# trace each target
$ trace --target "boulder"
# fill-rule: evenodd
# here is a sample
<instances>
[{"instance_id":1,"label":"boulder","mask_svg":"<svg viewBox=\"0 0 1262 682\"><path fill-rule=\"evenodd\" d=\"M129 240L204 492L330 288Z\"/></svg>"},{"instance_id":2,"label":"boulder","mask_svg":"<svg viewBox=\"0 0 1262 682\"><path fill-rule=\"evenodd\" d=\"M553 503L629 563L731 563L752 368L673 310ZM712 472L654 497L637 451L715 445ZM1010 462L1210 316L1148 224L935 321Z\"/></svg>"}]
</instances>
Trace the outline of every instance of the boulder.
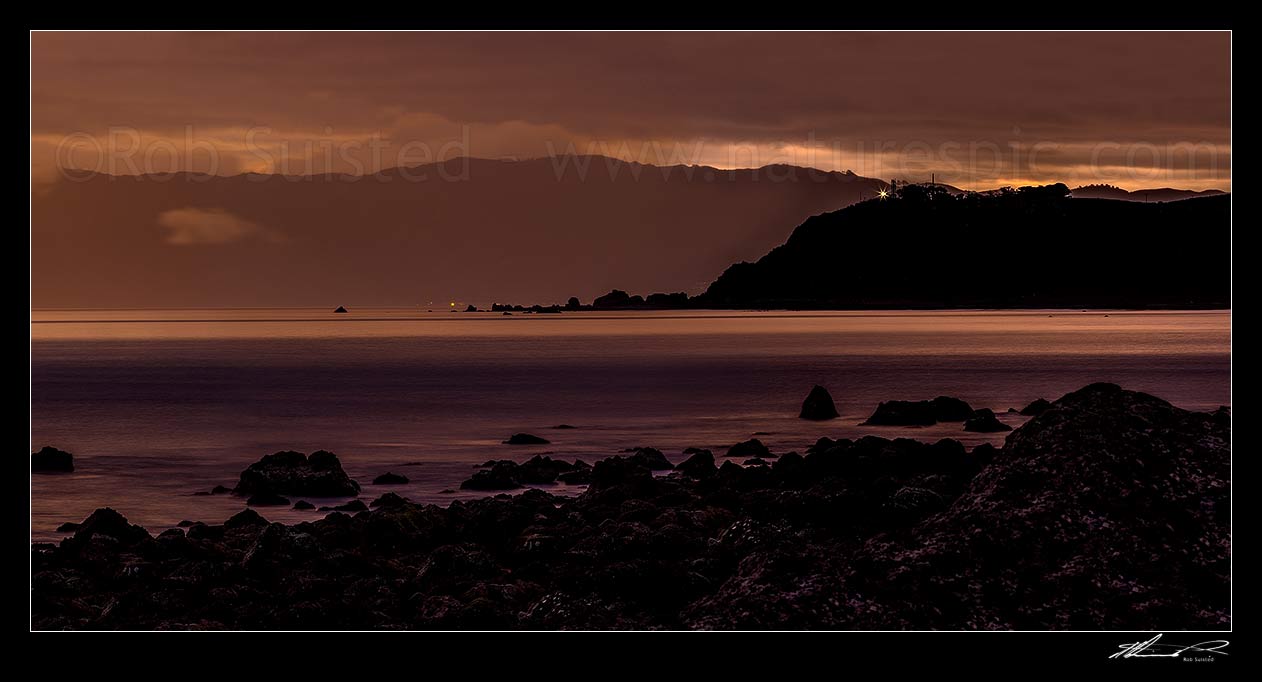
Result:
<instances>
[{"instance_id":1,"label":"boulder","mask_svg":"<svg viewBox=\"0 0 1262 682\"><path fill-rule=\"evenodd\" d=\"M293 505L293 510L312 510L316 508L315 505L308 501L304 500L300 500Z\"/></svg>"},{"instance_id":2,"label":"boulder","mask_svg":"<svg viewBox=\"0 0 1262 682\"><path fill-rule=\"evenodd\" d=\"M224 522L223 528L232 529L256 526L264 526L268 525L268 521L257 512L252 509L246 509L234 515Z\"/></svg>"},{"instance_id":3,"label":"boulder","mask_svg":"<svg viewBox=\"0 0 1262 682\"><path fill-rule=\"evenodd\" d=\"M507 461L499 461L493 463L490 467L476 472L472 477L461 483L460 488L468 490L508 490L522 487L520 476L519 467L515 462Z\"/></svg>"},{"instance_id":4,"label":"boulder","mask_svg":"<svg viewBox=\"0 0 1262 682\"><path fill-rule=\"evenodd\" d=\"M675 467L675 470L687 476L695 478L703 478L711 476L717 471L713 454L708 450L704 449L688 448L694 451L693 454Z\"/></svg>"},{"instance_id":5,"label":"boulder","mask_svg":"<svg viewBox=\"0 0 1262 682\"><path fill-rule=\"evenodd\" d=\"M974 410L966 401L957 398L945 396L937 396L931 402L936 420L940 422L961 422L971 417Z\"/></svg>"},{"instance_id":6,"label":"boulder","mask_svg":"<svg viewBox=\"0 0 1262 682\"><path fill-rule=\"evenodd\" d=\"M532 434L522 433L518 433L511 436L506 440L502 444L517 445L545 445L550 443L550 441Z\"/></svg>"},{"instance_id":7,"label":"boulder","mask_svg":"<svg viewBox=\"0 0 1262 682\"><path fill-rule=\"evenodd\" d=\"M283 496L268 492L261 492L250 496L246 501L247 506L286 506L290 504L290 500Z\"/></svg>"},{"instance_id":8,"label":"boulder","mask_svg":"<svg viewBox=\"0 0 1262 682\"><path fill-rule=\"evenodd\" d=\"M326 451L317 451L308 456L300 452L284 451L265 456L242 472L234 492L241 495L266 493L276 495L287 495L321 497L336 497L357 495L361 487L345 473L336 455Z\"/></svg>"},{"instance_id":9,"label":"boulder","mask_svg":"<svg viewBox=\"0 0 1262 682\"><path fill-rule=\"evenodd\" d=\"M929 401L896 401L879 402L877 410L862 424L876 426L929 426L937 423L934 407Z\"/></svg>"},{"instance_id":10,"label":"boulder","mask_svg":"<svg viewBox=\"0 0 1262 682\"><path fill-rule=\"evenodd\" d=\"M647 447L639 447L634 449L634 453L629 458L632 462L641 466L651 471L670 470L675 467L664 455L661 451L655 448Z\"/></svg>"},{"instance_id":11,"label":"boulder","mask_svg":"<svg viewBox=\"0 0 1262 682\"><path fill-rule=\"evenodd\" d=\"M405 476L389 472L375 477L372 484L377 485L400 485L409 483L409 479Z\"/></svg>"},{"instance_id":12,"label":"boulder","mask_svg":"<svg viewBox=\"0 0 1262 682\"><path fill-rule=\"evenodd\" d=\"M74 472L73 456L69 453L50 446L45 446L39 451L31 454L31 471L44 473L49 472Z\"/></svg>"},{"instance_id":13,"label":"boulder","mask_svg":"<svg viewBox=\"0 0 1262 682\"><path fill-rule=\"evenodd\" d=\"M999 421L991 409L986 408L982 408L975 411L971 417L965 421L963 427L965 431L980 432L994 432L1011 431L1012 427Z\"/></svg>"},{"instance_id":14,"label":"boulder","mask_svg":"<svg viewBox=\"0 0 1262 682\"><path fill-rule=\"evenodd\" d=\"M61 524L56 528L56 532L63 533L72 533L77 531L81 528L81 524L72 522L66 522Z\"/></svg>"},{"instance_id":15,"label":"boulder","mask_svg":"<svg viewBox=\"0 0 1262 682\"><path fill-rule=\"evenodd\" d=\"M392 492L389 492L382 495L368 505L371 508L384 508L389 509L402 507L408 504L408 500Z\"/></svg>"},{"instance_id":16,"label":"boulder","mask_svg":"<svg viewBox=\"0 0 1262 682\"><path fill-rule=\"evenodd\" d=\"M823 386L815 385L811 390L802 405L799 418L810 420L827 420L837 418L839 414L829 392Z\"/></svg>"},{"instance_id":17,"label":"boulder","mask_svg":"<svg viewBox=\"0 0 1262 682\"><path fill-rule=\"evenodd\" d=\"M518 466L517 471L518 481L523 484L546 484L554 482L560 474L569 471L573 466L561 460L555 460L548 456L537 455Z\"/></svg>"},{"instance_id":18,"label":"boulder","mask_svg":"<svg viewBox=\"0 0 1262 682\"><path fill-rule=\"evenodd\" d=\"M757 437L749 440L736 443L727 450L725 457L766 458L771 458L775 456L768 449Z\"/></svg>"},{"instance_id":19,"label":"boulder","mask_svg":"<svg viewBox=\"0 0 1262 682\"><path fill-rule=\"evenodd\" d=\"M1042 414L1051 406L1050 402L1042 398L1038 398L1033 401L1020 410L1019 413L1024 416L1037 416Z\"/></svg>"},{"instance_id":20,"label":"boulder","mask_svg":"<svg viewBox=\"0 0 1262 682\"><path fill-rule=\"evenodd\" d=\"M85 541L94 536L101 535L114 538L124 545L129 545L147 539L151 539L151 535L142 527L129 523L123 515L111 508L101 508L96 510L81 523L73 538L77 541Z\"/></svg>"},{"instance_id":21,"label":"boulder","mask_svg":"<svg viewBox=\"0 0 1262 682\"><path fill-rule=\"evenodd\" d=\"M913 401L890 401L880 403L876 411L864 424L869 425L902 426L930 426L940 422L951 422L964 421L972 416L973 410L968 403L960 399L946 396L939 396L931 400Z\"/></svg>"}]
</instances>

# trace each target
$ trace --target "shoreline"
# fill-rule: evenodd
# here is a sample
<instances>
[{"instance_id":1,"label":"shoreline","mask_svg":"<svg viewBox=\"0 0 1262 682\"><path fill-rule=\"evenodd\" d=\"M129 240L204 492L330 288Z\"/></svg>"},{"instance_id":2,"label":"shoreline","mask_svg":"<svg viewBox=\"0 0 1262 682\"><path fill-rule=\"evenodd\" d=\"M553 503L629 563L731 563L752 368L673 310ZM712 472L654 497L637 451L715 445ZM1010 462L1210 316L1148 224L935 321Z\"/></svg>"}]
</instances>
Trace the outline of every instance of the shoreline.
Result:
<instances>
[{"instance_id":1,"label":"shoreline","mask_svg":"<svg viewBox=\"0 0 1262 682\"><path fill-rule=\"evenodd\" d=\"M390 492L362 510L289 525L266 522L267 508L246 509L220 525L201 524L153 536L114 513L98 510L61 544L32 543L34 629L193 628L713 628L1214 629L1228 624L1229 559L1230 412L1194 413L1105 383L1070 393L1008 435L1002 448L867 437L818 443L802 455L788 453L743 467L744 457L695 456L661 476L637 453L600 460L589 467L590 487L574 498L533 490L438 506L413 504ZM1134 596L1088 598L1086 609L1046 603L1045 584L1126 575L1146 586ZM918 577L925 552L945 555L934 561L950 568L942 580ZM1020 594L988 594L988 590L1014 571L1025 575ZM1048 552L1077 556L1086 573L1043 562ZM1207 538L1203 546L1183 548L1180 530ZM1143 558L1160 545L1164 574ZM1139 544L1119 553L1123 538L1139 536ZM953 605L934 614L922 604Z\"/></svg>"}]
</instances>

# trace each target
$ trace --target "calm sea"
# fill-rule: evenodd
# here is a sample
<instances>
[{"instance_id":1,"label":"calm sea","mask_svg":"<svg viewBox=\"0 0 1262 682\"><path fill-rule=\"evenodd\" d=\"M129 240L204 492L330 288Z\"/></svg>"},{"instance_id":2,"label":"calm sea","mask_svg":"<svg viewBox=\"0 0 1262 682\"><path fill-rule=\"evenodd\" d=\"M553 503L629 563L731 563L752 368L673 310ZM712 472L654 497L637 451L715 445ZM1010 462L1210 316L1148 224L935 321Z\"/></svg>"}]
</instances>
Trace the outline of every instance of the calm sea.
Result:
<instances>
[{"instance_id":1,"label":"calm sea","mask_svg":"<svg viewBox=\"0 0 1262 682\"><path fill-rule=\"evenodd\" d=\"M706 312L536 315L356 308L346 315L311 309L89 310L33 311L31 448L51 445L75 453L75 474L32 476L32 540L55 540L57 524L81 520L96 507L111 506L155 533L184 519L220 522L245 507L240 497L193 495L219 484L233 486L241 469L265 454L284 449L334 451L369 500L390 489L417 501L442 504L468 496L457 489L482 461L547 452L594 461L633 446L657 446L675 462L688 445L721 449L756 434L775 451L801 450L820 437L874 435L1001 443L1003 436L964 433L957 424L912 428L859 426L880 401L952 395L993 410L1014 427L1024 419L1004 412L1041 396L1050 399L1099 380L1156 394L1186 409L1206 410L1230 403L1230 312ZM831 390L842 418L813 424L796 419L801 401L815 382ZM507 446L500 442L517 431L550 438L548 447ZM288 522L316 518L313 513L263 507L266 518ZM405 486L374 487L370 480L389 470L412 479ZM551 492L576 492L560 484Z\"/></svg>"}]
</instances>

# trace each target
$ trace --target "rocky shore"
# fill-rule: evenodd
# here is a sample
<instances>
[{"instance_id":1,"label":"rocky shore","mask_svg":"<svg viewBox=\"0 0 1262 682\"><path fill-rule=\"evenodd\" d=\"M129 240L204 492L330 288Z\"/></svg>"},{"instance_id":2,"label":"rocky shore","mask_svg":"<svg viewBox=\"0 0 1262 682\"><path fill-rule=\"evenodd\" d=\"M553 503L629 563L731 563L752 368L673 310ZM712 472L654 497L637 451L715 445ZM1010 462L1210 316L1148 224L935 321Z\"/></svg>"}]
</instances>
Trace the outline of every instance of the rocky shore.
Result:
<instances>
[{"instance_id":1,"label":"rocky shore","mask_svg":"<svg viewBox=\"0 0 1262 682\"><path fill-rule=\"evenodd\" d=\"M1033 409L1038 414L1008 435L1002 448L984 445L968 450L955 440L822 439L805 453L769 453L750 440L737 454L692 450L675 459L646 447L587 465L537 457L527 461L492 460L472 478L474 489L512 488L525 482L566 477L589 484L581 495L567 499L535 489L440 506L415 504L392 492L296 526L267 522L265 507L244 510L221 525L194 523L153 536L112 509L98 509L61 543L32 545L32 627L36 629L230 629L412 628L469 629L1220 629L1230 627L1230 410L1198 414L1111 384L1095 384ZM329 453L281 453L244 472L239 494L277 496L352 485ZM941 400L886 409L924 419L980 418Z\"/></svg>"}]
</instances>

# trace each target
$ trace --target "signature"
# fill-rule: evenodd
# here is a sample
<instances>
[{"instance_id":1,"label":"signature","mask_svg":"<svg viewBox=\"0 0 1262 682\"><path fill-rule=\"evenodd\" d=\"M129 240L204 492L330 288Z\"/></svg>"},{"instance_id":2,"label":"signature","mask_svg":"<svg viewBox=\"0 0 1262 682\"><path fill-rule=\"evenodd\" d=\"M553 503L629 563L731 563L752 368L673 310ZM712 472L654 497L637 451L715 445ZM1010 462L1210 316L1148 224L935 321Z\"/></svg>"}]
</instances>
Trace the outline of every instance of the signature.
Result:
<instances>
[{"instance_id":1,"label":"signature","mask_svg":"<svg viewBox=\"0 0 1262 682\"><path fill-rule=\"evenodd\" d=\"M1185 654L1194 655L1207 654L1211 656L1220 654L1229 655L1223 649L1229 645L1228 640L1211 640L1189 645L1177 645L1158 643L1162 636L1158 634L1146 641L1123 644L1119 646L1119 651L1111 655L1109 659L1126 658L1179 658Z\"/></svg>"}]
</instances>

